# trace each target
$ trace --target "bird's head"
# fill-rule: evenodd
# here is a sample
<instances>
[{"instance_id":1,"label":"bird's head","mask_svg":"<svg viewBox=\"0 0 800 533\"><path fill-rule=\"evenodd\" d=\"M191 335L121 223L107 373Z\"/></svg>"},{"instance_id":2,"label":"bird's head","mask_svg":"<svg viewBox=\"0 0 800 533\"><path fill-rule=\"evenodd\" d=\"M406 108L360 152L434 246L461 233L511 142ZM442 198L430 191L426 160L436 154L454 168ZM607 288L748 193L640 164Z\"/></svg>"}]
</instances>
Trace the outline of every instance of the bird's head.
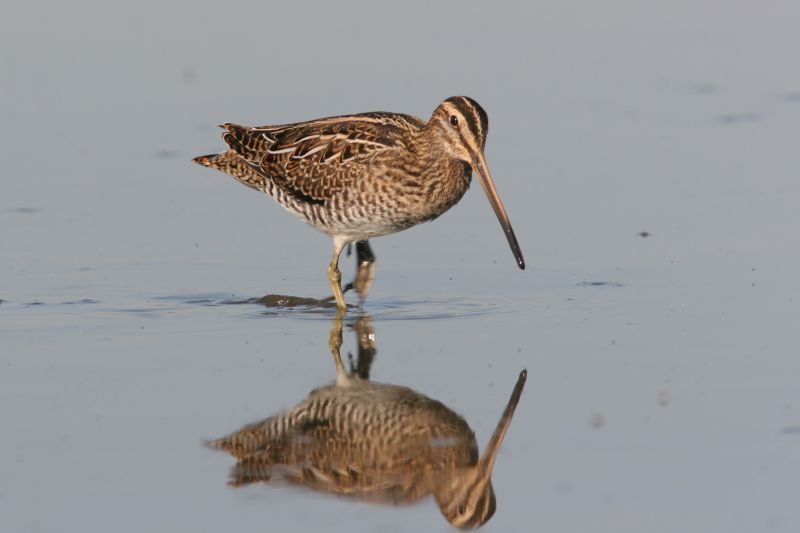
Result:
<instances>
[{"instance_id":1,"label":"bird's head","mask_svg":"<svg viewBox=\"0 0 800 533\"><path fill-rule=\"evenodd\" d=\"M484 452L475 465L459 469L449 480L434 493L436 499L442 513L452 525L465 529L474 529L486 523L496 511L496 499L491 480L492 470L501 444L509 428L512 418L520 399L527 377L527 370L523 370L520 374L511 396L502 416Z\"/></svg>"},{"instance_id":2,"label":"bird's head","mask_svg":"<svg viewBox=\"0 0 800 533\"><path fill-rule=\"evenodd\" d=\"M525 265L522 253L512 228L508 216L497 192L484 155L484 149L488 132L488 115L476 101L466 96L453 96L441 103L434 111L427 126L434 128L440 135L444 152L453 159L466 163L479 176L479 181L491 204L502 226L519 268L524 269Z\"/></svg>"},{"instance_id":3,"label":"bird's head","mask_svg":"<svg viewBox=\"0 0 800 533\"><path fill-rule=\"evenodd\" d=\"M472 158L477 153L482 153L484 149L488 132L488 115L476 101L466 96L455 96L449 98L440 104L434 111L429 122L441 132L446 140L444 147L445 151L452 157L472 165Z\"/></svg>"}]
</instances>

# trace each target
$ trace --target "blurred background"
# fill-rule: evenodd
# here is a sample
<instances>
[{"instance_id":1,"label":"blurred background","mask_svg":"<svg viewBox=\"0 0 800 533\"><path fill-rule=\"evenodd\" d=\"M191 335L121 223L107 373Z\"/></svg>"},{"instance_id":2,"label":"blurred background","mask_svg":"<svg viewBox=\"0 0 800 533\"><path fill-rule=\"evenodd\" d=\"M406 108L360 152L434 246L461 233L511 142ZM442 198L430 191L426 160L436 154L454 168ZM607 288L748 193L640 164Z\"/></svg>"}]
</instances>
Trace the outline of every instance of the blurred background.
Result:
<instances>
[{"instance_id":1,"label":"blurred background","mask_svg":"<svg viewBox=\"0 0 800 533\"><path fill-rule=\"evenodd\" d=\"M216 124L228 121L253 125L291 122L338 114L388 109L426 118L446 97L463 93L478 100L491 117L486 156L526 257L528 270L518 271L487 200L476 188L440 220L375 240L377 281L362 313L374 317L378 352L372 377L435 396L467 419L484 447L520 369L529 369L528 384L494 472L498 511L486 531L796 531L800 529L800 370L796 329L799 315L800 76L797 2L472 2L335 3L201 2L48 2L8 5L0 22L0 374L0 525L4 531L215 531L226 529L365 531L447 531L433 501L409 508L382 508L285 488L224 486L231 458L202 448L202 442L291 406L334 375L327 344L331 314L326 311L225 304L272 293L324 297L330 240L297 221L266 197L191 163L191 157L223 149ZM345 281L352 273L352 259L342 258Z\"/></svg>"}]
</instances>

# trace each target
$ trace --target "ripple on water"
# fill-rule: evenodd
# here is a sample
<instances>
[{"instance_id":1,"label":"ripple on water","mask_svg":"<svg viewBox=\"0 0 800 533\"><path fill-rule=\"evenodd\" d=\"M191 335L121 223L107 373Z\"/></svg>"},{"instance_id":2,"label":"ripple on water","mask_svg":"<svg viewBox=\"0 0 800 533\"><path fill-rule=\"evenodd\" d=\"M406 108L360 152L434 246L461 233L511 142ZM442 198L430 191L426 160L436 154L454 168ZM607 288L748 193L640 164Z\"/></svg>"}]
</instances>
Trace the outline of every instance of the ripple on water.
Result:
<instances>
[{"instance_id":1,"label":"ripple on water","mask_svg":"<svg viewBox=\"0 0 800 533\"><path fill-rule=\"evenodd\" d=\"M487 300L471 298L438 298L386 298L368 299L363 307L352 305L348 312L368 313L374 320L418 320L462 318L516 312L519 304L502 300ZM183 297L180 301L184 304L206 306L242 306L244 312L242 316L252 318L275 317L327 320L336 315L336 305L332 298L318 299L287 295L270 294L262 297L246 298L217 298L205 295L192 298ZM162 297L171 300L178 297Z\"/></svg>"}]
</instances>

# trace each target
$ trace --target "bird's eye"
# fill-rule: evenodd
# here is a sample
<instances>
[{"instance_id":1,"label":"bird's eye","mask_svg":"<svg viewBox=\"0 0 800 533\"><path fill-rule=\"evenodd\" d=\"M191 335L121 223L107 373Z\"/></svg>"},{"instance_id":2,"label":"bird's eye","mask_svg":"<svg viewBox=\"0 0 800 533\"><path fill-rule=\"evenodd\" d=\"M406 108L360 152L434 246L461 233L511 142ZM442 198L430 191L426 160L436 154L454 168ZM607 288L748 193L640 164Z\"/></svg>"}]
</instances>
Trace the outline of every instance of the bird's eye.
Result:
<instances>
[{"instance_id":1,"label":"bird's eye","mask_svg":"<svg viewBox=\"0 0 800 533\"><path fill-rule=\"evenodd\" d=\"M449 121L452 126L457 126L458 122L458 119L456 115L452 115L449 117Z\"/></svg>"},{"instance_id":2,"label":"bird's eye","mask_svg":"<svg viewBox=\"0 0 800 533\"><path fill-rule=\"evenodd\" d=\"M457 507L457 513L460 515L464 515L466 512L466 506L462 504Z\"/></svg>"}]
</instances>

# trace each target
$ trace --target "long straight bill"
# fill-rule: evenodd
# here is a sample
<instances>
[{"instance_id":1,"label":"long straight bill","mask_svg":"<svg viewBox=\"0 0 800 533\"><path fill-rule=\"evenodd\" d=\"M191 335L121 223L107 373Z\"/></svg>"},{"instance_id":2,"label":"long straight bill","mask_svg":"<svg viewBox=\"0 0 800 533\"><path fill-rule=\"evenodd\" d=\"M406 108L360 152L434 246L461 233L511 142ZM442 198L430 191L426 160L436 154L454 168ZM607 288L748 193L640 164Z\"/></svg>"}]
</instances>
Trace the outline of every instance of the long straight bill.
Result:
<instances>
[{"instance_id":1,"label":"long straight bill","mask_svg":"<svg viewBox=\"0 0 800 533\"><path fill-rule=\"evenodd\" d=\"M515 258L520 269L525 269L525 264L520 247L515 235L508 216L497 192L490 172L483 153L479 151L473 158L473 163L477 171L480 183L492 206L503 229Z\"/></svg>"},{"instance_id":2,"label":"long straight bill","mask_svg":"<svg viewBox=\"0 0 800 533\"><path fill-rule=\"evenodd\" d=\"M527 377L527 370L523 370L519 375L518 379L510 399L496 428L480 459L480 463L482 474L487 477L490 476L495 460L501 444L509 428L513 416L520 399Z\"/></svg>"}]
</instances>

